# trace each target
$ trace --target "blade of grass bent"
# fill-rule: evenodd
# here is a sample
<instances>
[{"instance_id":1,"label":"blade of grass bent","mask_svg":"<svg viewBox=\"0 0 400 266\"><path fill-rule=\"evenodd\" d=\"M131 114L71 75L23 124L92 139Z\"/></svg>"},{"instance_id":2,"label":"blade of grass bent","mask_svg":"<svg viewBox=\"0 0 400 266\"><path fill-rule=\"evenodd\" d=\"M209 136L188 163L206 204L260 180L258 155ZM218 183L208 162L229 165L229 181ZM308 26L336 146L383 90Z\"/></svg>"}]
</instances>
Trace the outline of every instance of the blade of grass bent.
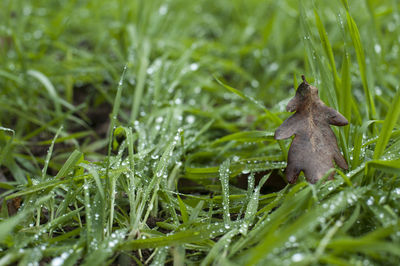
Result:
<instances>
[{"instance_id":1,"label":"blade of grass bent","mask_svg":"<svg viewBox=\"0 0 400 266\"><path fill-rule=\"evenodd\" d=\"M242 92L224 83L216 77L214 75L214 77L219 84L225 88L239 96L244 99L255 105L260 108L263 109L266 114L274 123L278 125L282 123L282 121L276 114L269 111L263 104L256 100L251 97L248 96Z\"/></svg>"},{"instance_id":2,"label":"blade of grass bent","mask_svg":"<svg viewBox=\"0 0 400 266\"><path fill-rule=\"evenodd\" d=\"M77 150L74 150L67 160L61 168L55 177L55 179L59 179L65 177L72 169L75 165L79 164L79 162L83 160L83 153Z\"/></svg>"},{"instance_id":3,"label":"blade of grass bent","mask_svg":"<svg viewBox=\"0 0 400 266\"><path fill-rule=\"evenodd\" d=\"M45 87L48 92L54 103L55 108L57 115L60 115L61 114L61 110L60 97L58 96L56 91L53 85L49 79L42 73L40 71L34 70L29 70L28 69L27 74L33 77L39 81Z\"/></svg>"}]
</instances>

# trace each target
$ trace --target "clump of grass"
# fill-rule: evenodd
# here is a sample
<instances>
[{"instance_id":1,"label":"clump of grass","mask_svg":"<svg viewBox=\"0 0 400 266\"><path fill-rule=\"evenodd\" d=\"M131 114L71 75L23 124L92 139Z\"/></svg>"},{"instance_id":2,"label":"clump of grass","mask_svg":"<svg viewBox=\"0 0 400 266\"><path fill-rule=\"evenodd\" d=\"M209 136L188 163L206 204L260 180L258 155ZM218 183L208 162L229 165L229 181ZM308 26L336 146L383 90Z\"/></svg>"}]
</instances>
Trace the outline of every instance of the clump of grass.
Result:
<instances>
[{"instance_id":1,"label":"clump of grass","mask_svg":"<svg viewBox=\"0 0 400 266\"><path fill-rule=\"evenodd\" d=\"M5 1L1 10L0 58L3 63L0 69L0 181L2 205L0 213L0 265L50 263L54 265L95 264L247 264L291 265L296 264L396 264L400 255L399 205L400 197L399 93L397 76L398 70L398 3L348 2L310 4L289 0L273 3L253 1L206 1L189 3L183 0L159 1L113 1L101 2L89 0L85 2L61 1L45 5L39 1ZM304 73L320 90L321 98L346 116L351 125L335 130L339 144L350 167L348 173L338 170L334 180L311 185L301 178L297 184L287 185L283 182L289 141L275 142L273 132L289 114L283 111L286 103L293 95L299 75Z\"/></svg>"}]
</instances>

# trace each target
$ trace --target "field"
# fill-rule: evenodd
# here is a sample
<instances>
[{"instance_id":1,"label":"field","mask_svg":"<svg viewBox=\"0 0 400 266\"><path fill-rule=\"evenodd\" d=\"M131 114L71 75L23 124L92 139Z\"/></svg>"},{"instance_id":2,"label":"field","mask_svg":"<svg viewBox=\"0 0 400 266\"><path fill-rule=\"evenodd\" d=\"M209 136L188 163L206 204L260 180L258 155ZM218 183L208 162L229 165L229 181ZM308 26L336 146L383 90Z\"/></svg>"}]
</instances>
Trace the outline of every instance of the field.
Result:
<instances>
[{"instance_id":1,"label":"field","mask_svg":"<svg viewBox=\"0 0 400 266\"><path fill-rule=\"evenodd\" d=\"M400 70L400 3L394 0L374 1L313 1L205 0L201 1L171 0L55 1L1 0L0 8L0 265L333 265L397 265L400 258L400 91L398 82ZM290 114L284 110L301 81L301 75L318 88L321 99L349 119L349 126L333 127L341 151L349 166L349 170L337 168L333 181L324 178L315 184L308 183L302 173L296 184L288 184L284 172L291 140L274 140L274 132Z\"/></svg>"}]
</instances>

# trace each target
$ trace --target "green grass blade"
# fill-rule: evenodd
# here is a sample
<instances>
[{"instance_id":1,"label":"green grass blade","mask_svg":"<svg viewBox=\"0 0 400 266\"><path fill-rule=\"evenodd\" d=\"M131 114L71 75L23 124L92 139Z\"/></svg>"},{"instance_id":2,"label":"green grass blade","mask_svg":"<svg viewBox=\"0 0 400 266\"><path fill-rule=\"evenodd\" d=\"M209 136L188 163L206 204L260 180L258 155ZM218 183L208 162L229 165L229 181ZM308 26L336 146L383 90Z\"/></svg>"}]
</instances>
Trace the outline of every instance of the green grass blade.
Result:
<instances>
[{"instance_id":1,"label":"green grass blade","mask_svg":"<svg viewBox=\"0 0 400 266\"><path fill-rule=\"evenodd\" d=\"M225 225L229 228L231 220L230 217L230 213L229 208L230 204L229 199L229 186L230 166L230 160L225 160L221 165L219 169L219 176L221 184L222 189L222 193L223 203L222 202L223 208L223 217Z\"/></svg>"},{"instance_id":2,"label":"green grass blade","mask_svg":"<svg viewBox=\"0 0 400 266\"><path fill-rule=\"evenodd\" d=\"M9 128L1 127L0 125L0 131L2 131L7 132L12 134L12 135L7 141L6 139L6 144L3 148L2 146L2 150L0 154L0 166L1 166L5 157L10 151L11 145L13 142L15 135L15 131Z\"/></svg>"},{"instance_id":3,"label":"green grass blade","mask_svg":"<svg viewBox=\"0 0 400 266\"><path fill-rule=\"evenodd\" d=\"M49 163L53 150L55 142L58 136L61 132L63 130L63 126L61 126L58 130L51 144L47 153L44 166L42 170L42 177L41 175L42 180L46 180L45 179L47 173L47 170Z\"/></svg>"},{"instance_id":4,"label":"green grass blade","mask_svg":"<svg viewBox=\"0 0 400 266\"><path fill-rule=\"evenodd\" d=\"M348 119L349 123L351 123L352 115L351 110L352 112L353 101L354 101L352 96L351 89L351 83L350 64L350 60L349 56L346 51L343 57L343 60L341 76L342 95L340 105L342 108L341 110L344 117ZM349 134L350 126L344 128L345 136L345 138L348 142L349 138Z\"/></svg>"},{"instance_id":5,"label":"green grass blade","mask_svg":"<svg viewBox=\"0 0 400 266\"><path fill-rule=\"evenodd\" d=\"M229 141L248 142L256 142L269 141L273 141L274 139L274 134L273 132L261 131L250 131L248 132L240 132L231 134L223 137L214 141L213 145Z\"/></svg>"},{"instance_id":6,"label":"green grass blade","mask_svg":"<svg viewBox=\"0 0 400 266\"><path fill-rule=\"evenodd\" d=\"M239 230L237 229L233 229L218 240L219 241L215 244L201 263L200 265L203 266L210 265L212 262L217 260L218 257L218 259L222 259L227 255L223 255L227 253L226 252L222 252L224 249L227 250L232 238L237 234L238 234Z\"/></svg>"},{"instance_id":7,"label":"green grass blade","mask_svg":"<svg viewBox=\"0 0 400 266\"><path fill-rule=\"evenodd\" d=\"M396 159L398 160L372 160L367 162L365 166L365 169L366 175L371 175L369 174L373 173L373 169L375 169L389 173L398 174L399 174L400 168L400 159Z\"/></svg>"},{"instance_id":8,"label":"green grass blade","mask_svg":"<svg viewBox=\"0 0 400 266\"><path fill-rule=\"evenodd\" d=\"M278 125L282 123L282 120L275 114L271 112L260 102L250 97L238 90L224 83L220 80L218 78L214 77L219 84L228 90L239 96L244 99L258 107L262 109L263 109L266 114L274 123Z\"/></svg>"},{"instance_id":9,"label":"green grass blade","mask_svg":"<svg viewBox=\"0 0 400 266\"><path fill-rule=\"evenodd\" d=\"M258 209L260 193L260 190L263 185L269 176L270 175L265 175L261 180L259 184L254 190L254 191L251 196L248 204L246 209L245 216L243 222L240 227L239 232L244 235L246 235L248 230L249 226L251 226L255 218Z\"/></svg>"},{"instance_id":10,"label":"green grass blade","mask_svg":"<svg viewBox=\"0 0 400 266\"><path fill-rule=\"evenodd\" d=\"M0 222L0 243L4 243L3 242L6 238L19 223L26 217L27 213L26 212L22 212L18 214L5 220Z\"/></svg>"},{"instance_id":11,"label":"green grass blade","mask_svg":"<svg viewBox=\"0 0 400 266\"><path fill-rule=\"evenodd\" d=\"M55 109L57 114L59 114L61 113L61 109L60 98L58 95L54 86L49 79L49 78L44 75L44 74L37 70L29 70L28 69L27 74L33 77L39 81L45 88L52 99L54 103Z\"/></svg>"},{"instance_id":12,"label":"green grass blade","mask_svg":"<svg viewBox=\"0 0 400 266\"><path fill-rule=\"evenodd\" d=\"M78 164L83 160L83 153L77 150L76 150L72 152L72 153L64 164L59 171L55 177L55 179L59 179L67 176L68 173Z\"/></svg>"},{"instance_id":13,"label":"green grass blade","mask_svg":"<svg viewBox=\"0 0 400 266\"><path fill-rule=\"evenodd\" d=\"M330 70L333 76L334 84L336 95L336 96L339 100L339 103L343 103L344 102L343 97L344 99L343 94L341 90L342 84L341 86L341 81L338 75L335 62L333 51L324 26L320 18L316 9L314 9L315 18L316 20L316 24L319 34L323 49L328 58L328 61L330 66ZM344 106L339 104L340 111L344 110Z\"/></svg>"},{"instance_id":14,"label":"green grass blade","mask_svg":"<svg viewBox=\"0 0 400 266\"><path fill-rule=\"evenodd\" d=\"M125 64L120 80L118 84L117 93L115 97L113 108L111 116L111 121L109 130L108 134L109 140L108 148L107 167L107 178L110 165L110 161L111 151L113 139L114 130L116 125L117 120L117 116L119 112L121 103L122 92L123 86L123 82L125 77L126 69L127 71L127 67Z\"/></svg>"},{"instance_id":15,"label":"green grass blade","mask_svg":"<svg viewBox=\"0 0 400 266\"><path fill-rule=\"evenodd\" d=\"M215 223L217 224L209 225L199 226L194 229L190 229L165 236L155 237L147 239L132 240L123 242L118 246L123 250L133 250L149 248L155 248L159 247L176 245L190 243L195 243L207 239L211 237L216 237L224 234L228 231L225 227L225 223Z\"/></svg>"},{"instance_id":16,"label":"green grass blade","mask_svg":"<svg viewBox=\"0 0 400 266\"><path fill-rule=\"evenodd\" d=\"M180 208L181 215L183 222L183 223L187 223L189 219L188 212L185 204L182 200L178 194L177 196Z\"/></svg>"},{"instance_id":17,"label":"green grass blade","mask_svg":"<svg viewBox=\"0 0 400 266\"><path fill-rule=\"evenodd\" d=\"M392 131L398 120L400 115L400 89L397 89L397 91L394 97L391 105L388 111L381 131L380 132L377 144L376 144L373 157L374 159L378 159L382 156L387 145L390 139L390 137L392 133Z\"/></svg>"},{"instance_id":18,"label":"green grass blade","mask_svg":"<svg viewBox=\"0 0 400 266\"><path fill-rule=\"evenodd\" d=\"M146 40L145 39L142 43L141 47L140 60L140 64L138 70L138 78L137 85L135 89L135 92L133 96L131 111L130 120L132 122L136 120L138 116L139 110L140 105L142 100L144 87L145 87L146 76L146 72L148 67L149 61L149 57L151 49L150 43Z\"/></svg>"},{"instance_id":19,"label":"green grass blade","mask_svg":"<svg viewBox=\"0 0 400 266\"><path fill-rule=\"evenodd\" d=\"M367 103L367 108L368 118L371 120L375 119L376 115L376 110L372 92L371 91L368 84L366 63L363 45L362 44L360 34L357 26L354 20L350 14L348 10L346 10L346 13L349 33L352 40L356 55L362 82Z\"/></svg>"}]
</instances>

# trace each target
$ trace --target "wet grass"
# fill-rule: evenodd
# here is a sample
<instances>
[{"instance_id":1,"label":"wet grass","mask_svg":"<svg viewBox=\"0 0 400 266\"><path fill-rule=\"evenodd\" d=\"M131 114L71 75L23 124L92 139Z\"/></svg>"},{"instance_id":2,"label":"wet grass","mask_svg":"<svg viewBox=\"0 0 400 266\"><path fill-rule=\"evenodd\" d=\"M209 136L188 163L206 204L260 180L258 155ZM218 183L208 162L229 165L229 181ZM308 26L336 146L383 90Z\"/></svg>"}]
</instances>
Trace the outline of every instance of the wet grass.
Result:
<instances>
[{"instance_id":1,"label":"wet grass","mask_svg":"<svg viewBox=\"0 0 400 266\"><path fill-rule=\"evenodd\" d=\"M336 1L315 3L300 1L187 1L181 0L123 1L6 1L0 7L0 179L1 194L0 229L0 265L35 265L46 263L54 265L94 264L259 265L329 264L334 265L396 265L400 256L399 204L400 200L400 94L398 84L399 63L400 7L396 1ZM323 101L341 112L350 122L349 126L334 129L341 149L349 165L349 171L338 170L334 180L309 185L302 175L296 185L286 185L284 173L290 140L277 142L273 138L274 131L290 114L283 110L293 94L301 74L305 74L309 82L318 87Z\"/></svg>"}]
</instances>

